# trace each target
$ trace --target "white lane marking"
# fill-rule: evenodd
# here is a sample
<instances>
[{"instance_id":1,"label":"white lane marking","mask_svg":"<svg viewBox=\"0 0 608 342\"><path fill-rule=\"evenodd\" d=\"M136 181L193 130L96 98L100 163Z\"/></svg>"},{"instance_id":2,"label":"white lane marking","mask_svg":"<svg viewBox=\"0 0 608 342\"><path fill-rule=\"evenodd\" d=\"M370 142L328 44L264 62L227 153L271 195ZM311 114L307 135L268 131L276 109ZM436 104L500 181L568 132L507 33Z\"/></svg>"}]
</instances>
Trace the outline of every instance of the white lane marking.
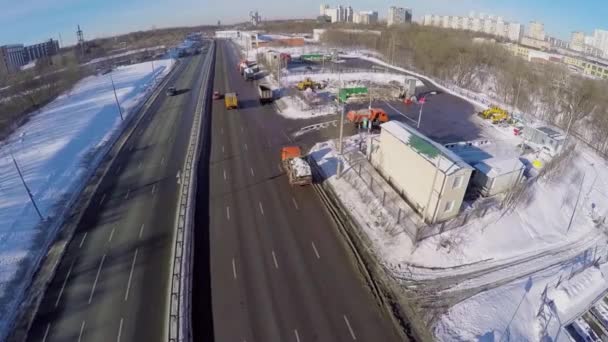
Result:
<instances>
[{"instance_id":1,"label":"white lane marking","mask_svg":"<svg viewBox=\"0 0 608 342\"><path fill-rule=\"evenodd\" d=\"M141 160L138 164L138 169L140 169L142 165L142 164Z\"/></svg>"},{"instance_id":2,"label":"white lane marking","mask_svg":"<svg viewBox=\"0 0 608 342\"><path fill-rule=\"evenodd\" d=\"M226 147L222 146L222 153L225 153L225 148Z\"/></svg>"},{"instance_id":3,"label":"white lane marking","mask_svg":"<svg viewBox=\"0 0 608 342\"><path fill-rule=\"evenodd\" d=\"M117 337L117 342L120 342L121 338L123 323L123 318L121 318L120 321Z\"/></svg>"},{"instance_id":4,"label":"white lane marking","mask_svg":"<svg viewBox=\"0 0 608 342\"><path fill-rule=\"evenodd\" d=\"M82 340L82 336L84 331L85 326L85 322L84 319L81 325L80 332L78 338L78 342L80 342Z\"/></svg>"},{"instance_id":5,"label":"white lane marking","mask_svg":"<svg viewBox=\"0 0 608 342\"><path fill-rule=\"evenodd\" d=\"M314 242L311 242L312 246L312 247L317 258L318 259L320 259L320 256L318 251Z\"/></svg>"},{"instance_id":6,"label":"white lane marking","mask_svg":"<svg viewBox=\"0 0 608 342\"><path fill-rule=\"evenodd\" d=\"M90 304L92 300L96 286L98 281L103 264L105 260L106 254L104 254L101 260L96 276L95 280L93 284L88 302L88 304Z\"/></svg>"},{"instance_id":7,"label":"white lane marking","mask_svg":"<svg viewBox=\"0 0 608 342\"><path fill-rule=\"evenodd\" d=\"M156 189L156 184L154 184L151 191L153 195L154 193L155 195Z\"/></svg>"},{"instance_id":8,"label":"white lane marking","mask_svg":"<svg viewBox=\"0 0 608 342\"><path fill-rule=\"evenodd\" d=\"M283 135L286 137L289 142L293 142L292 141L291 137L286 134L285 131L282 130Z\"/></svg>"},{"instance_id":9,"label":"white lane marking","mask_svg":"<svg viewBox=\"0 0 608 342\"><path fill-rule=\"evenodd\" d=\"M161 165L164 165L165 163L165 159L164 155L161 159Z\"/></svg>"},{"instance_id":10,"label":"white lane marking","mask_svg":"<svg viewBox=\"0 0 608 342\"><path fill-rule=\"evenodd\" d=\"M416 124L417 124L417 121L409 117L403 113L401 112L390 104L388 102L384 101L387 106L388 106L396 112L402 116L406 118Z\"/></svg>"},{"instance_id":11,"label":"white lane marking","mask_svg":"<svg viewBox=\"0 0 608 342\"><path fill-rule=\"evenodd\" d=\"M48 323L44 334L43 337L42 342L45 342L47 338L48 334L50 330L51 323Z\"/></svg>"},{"instance_id":12,"label":"white lane marking","mask_svg":"<svg viewBox=\"0 0 608 342\"><path fill-rule=\"evenodd\" d=\"M119 165L116 170L116 174L119 174L122 166L120 165Z\"/></svg>"},{"instance_id":13,"label":"white lane marking","mask_svg":"<svg viewBox=\"0 0 608 342\"><path fill-rule=\"evenodd\" d=\"M356 336L354 332L346 315L344 315L344 320L347 326L353 340L357 340Z\"/></svg>"},{"instance_id":14,"label":"white lane marking","mask_svg":"<svg viewBox=\"0 0 608 342\"><path fill-rule=\"evenodd\" d=\"M129 189L126 194L125 197L125 199L128 199L130 194L130 189Z\"/></svg>"},{"instance_id":15,"label":"white lane marking","mask_svg":"<svg viewBox=\"0 0 608 342\"><path fill-rule=\"evenodd\" d=\"M111 242L115 231L115 227L113 227L110 235L108 239L108 242L112 243Z\"/></svg>"},{"instance_id":16,"label":"white lane marking","mask_svg":"<svg viewBox=\"0 0 608 342\"><path fill-rule=\"evenodd\" d=\"M63 283L57 298L55 304L55 308L57 308L67 283L75 262L75 258L72 262L66 275L66 277Z\"/></svg>"},{"instance_id":17,"label":"white lane marking","mask_svg":"<svg viewBox=\"0 0 608 342\"><path fill-rule=\"evenodd\" d=\"M245 142L244 147L244 148L247 152L248 149L248 146Z\"/></svg>"},{"instance_id":18,"label":"white lane marking","mask_svg":"<svg viewBox=\"0 0 608 342\"><path fill-rule=\"evenodd\" d=\"M250 168L250 172L253 178L255 176L253 168Z\"/></svg>"},{"instance_id":19,"label":"white lane marking","mask_svg":"<svg viewBox=\"0 0 608 342\"><path fill-rule=\"evenodd\" d=\"M83 236L79 245L79 249L82 248L84 242L87 236L88 232L85 232Z\"/></svg>"},{"instance_id":20,"label":"white lane marking","mask_svg":"<svg viewBox=\"0 0 608 342\"><path fill-rule=\"evenodd\" d=\"M223 172L223 176L225 181L227 180L226 172L224 168Z\"/></svg>"},{"instance_id":21,"label":"white lane marking","mask_svg":"<svg viewBox=\"0 0 608 342\"><path fill-rule=\"evenodd\" d=\"M228 220L230 220L230 207L227 206L226 209L226 215Z\"/></svg>"},{"instance_id":22,"label":"white lane marking","mask_svg":"<svg viewBox=\"0 0 608 342\"><path fill-rule=\"evenodd\" d=\"M295 198L292 197L292 201L296 210L299 210L299 207L295 199Z\"/></svg>"},{"instance_id":23,"label":"white lane marking","mask_svg":"<svg viewBox=\"0 0 608 342\"><path fill-rule=\"evenodd\" d=\"M297 329L294 329L294 334L296 338L296 342L300 342L300 339Z\"/></svg>"},{"instance_id":24,"label":"white lane marking","mask_svg":"<svg viewBox=\"0 0 608 342\"><path fill-rule=\"evenodd\" d=\"M240 128L241 132L242 134L244 130L242 126Z\"/></svg>"},{"instance_id":25,"label":"white lane marking","mask_svg":"<svg viewBox=\"0 0 608 342\"><path fill-rule=\"evenodd\" d=\"M142 224L139 231L139 239L141 239L143 235L144 227L145 229L145 224Z\"/></svg>"},{"instance_id":26,"label":"white lane marking","mask_svg":"<svg viewBox=\"0 0 608 342\"><path fill-rule=\"evenodd\" d=\"M129 149L130 152L133 151L134 145L131 145Z\"/></svg>"},{"instance_id":27,"label":"white lane marking","mask_svg":"<svg viewBox=\"0 0 608 342\"><path fill-rule=\"evenodd\" d=\"M273 259L275 266L275 268L279 269L277 268L279 268L276 256L274 251L273 249L272 254Z\"/></svg>"},{"instance_id":28,"label":"white lane marking","mask_svg":"<svg viewBox=\"0 0 608 342\"><path fill-rule=\"evenodd\" d=\"M233 275L234 279L237 279L236 264L234 257L232 260Z\"/></svg>"},{"instance_id":29,"label":"white lane marking","mask_svg":"<svg viewBox=\"0 0 608 342\"><path fill-rule=\"evenodd\" d=\"M259 202L259 208L262 215L264 215L264 210L261 202Z\"/></svg>"},{"instance_id":30,"label":"white lane marking","mask_svg":"<svg viewBox=\"0 0 608 342\"><path fill-rule=\"evenodd\" d=\"M126 290L125 294L124 301L127 301L128 299L133 274L137 256L138 252L138 249L136 249L135 252L131 267L129 276Z\"/></svg>"},{"instance_id":31,"label":"white lane marking","mask_svg":"<svg viewBox=\"0 0 608 342\"><path fill-rule=\"evenodd\" d=\"M99 203L101 205L102 205L106 197L106 194L104 193Z\"/></svg>"}]
</instances>

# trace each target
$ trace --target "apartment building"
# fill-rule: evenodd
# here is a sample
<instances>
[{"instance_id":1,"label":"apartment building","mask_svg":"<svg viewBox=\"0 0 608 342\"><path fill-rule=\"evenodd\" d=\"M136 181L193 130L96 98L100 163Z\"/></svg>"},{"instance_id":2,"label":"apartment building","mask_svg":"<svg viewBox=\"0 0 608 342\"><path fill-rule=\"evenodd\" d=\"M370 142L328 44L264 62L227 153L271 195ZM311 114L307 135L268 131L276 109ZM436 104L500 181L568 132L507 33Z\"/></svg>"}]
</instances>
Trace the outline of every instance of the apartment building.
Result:
<instances>
[{"instance_id":1,"label":"apartment building","mask_svg":"<svg viewBox=\"0 0 608 342\"><path fill-rule=\"evenodd\" d=\"M24 45L20 44L12 44L8 45L0 46L0 69L4 69L6 73L7 72L14 72L20 69L21 65L22 66L28 63L27 62L24 51Z\"/></svg>"},{"instance_id":2,"label":"apartment building","mask_svg":"<svg viewBox=\"0 0 608 342\"><path fill-rule=\"evenodd\" d=\"M411 23L412 19L412 9L405 8L399 7L391 6L388 11L387 24L388 26L397 25L408 23Z\"/></svg>"},{"instance_id":3,"label":"apartment building","mask_svg":"<svg viewBox=\"0 0 608 342\"><path fill-rule=\"evenodd\" d=\"M368 25L377 24L378 22L378 12L376 11L358 11L360 12L355 12L354 15L353 22L357 24L361 24Z\"/></svg>"},{"instance_id":4,"label":"apartment building","mask_svg":"<svg viewBox=\"0 0 608 342\"><path fill-rule=\"evenodd\" d=\"M478 17L473 14L465 17L461 16L443 16L431 14L423 17L422 25L431 26L453 29L468 30L475 32L481 32L508 39L512 41L519 42L523 35L523 24L507 22L501 17L479 15Z\"/></svg>"}]
</instances>

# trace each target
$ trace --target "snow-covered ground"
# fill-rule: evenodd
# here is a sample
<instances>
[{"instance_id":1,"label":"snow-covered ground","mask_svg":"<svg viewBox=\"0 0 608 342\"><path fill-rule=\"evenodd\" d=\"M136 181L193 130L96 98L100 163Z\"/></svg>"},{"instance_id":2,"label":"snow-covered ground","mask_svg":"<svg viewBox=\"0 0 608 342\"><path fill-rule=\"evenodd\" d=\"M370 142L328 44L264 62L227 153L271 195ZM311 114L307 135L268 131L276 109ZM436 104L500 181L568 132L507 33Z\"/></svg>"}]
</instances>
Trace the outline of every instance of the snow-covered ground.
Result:
<instances>
[{"instance_id":1,"label":"snow-covered ground","mask_svg":"<svg viewBox=\"0 0 608 342\"><path fill-rule=\"evenodd\" d=\"M284 85L295 86L296 83L308 78L309 78L316 82L325 82L337 89L341 84L346 87L369 86L371 84L388 85L392 82L396 82L399 84L405 84L405 80L414 78L395 73L373 72L334 73L301 73L293 75L288 74L288 75L281 78ZM416 87L421 87L425 85L421 81L416 79Z\"/></svg>"},{"instance_id":2,"label":"snow-covered ground","mask_svg":"<svg viewBox=\"0 0 608 342\"><path fill-rule=\"evenodd\" d=\"M555 303L554 319L565 323L579 316L607 288L606 237L604 228L596 228L595 220L608 214L608 169L604 160L582 147L577 150L572 160L559 177L549 180L540 179L530 187L530 194L513 210L505 213L497 209L478 219L472 219L468 225L424 240L415 248L410 235L404 234L409 228L389 225L397 220L393 212L382 206L381 192L370 193L364 180L359 178L353 171L357 166L346 161L344 178L338 179L334 176L337 162L334 142L330 141L313 146L311 154L329 178L327 182L336 190L342 202L359 222L386 268L407 284L420 283L425 291L435 290L458 303L441 316L434 328L437 338L443 341L470 340L491 336L498 340L508 333L512 340L539 341L541 332L553 337L559 333L559 323L542 321L537 315L543 300L542 293L547 285L547 298ZM347 140L346 151L356 149L357 139L353 137ZM592 265L597 258L602 263L599 269ZM377 208L371 216L368 208L371 206ZM376 189L381 185L375 180ZM415 221L407 221L406 226Z\"/></svg>"},{"instance_id":3,"label":"snow-covered ground","mask_svg":"<svg viewBox=\"0 0 608 342\"><path fill-rule=\"evenodd\" d=\"M27 123L11 135L0 147L0 313L0 341L25 288L48 244L56 235L58 222L66 204L72 200L84 183L87 176L99 161L111 141L123 127L116 104L109 75L86 77L70 91L64 94L32 116ZM173 67L174 61L170 59L156 60L154 74L149 62L117 68L111 74L114 80L119 101L126 119L143 103L154 87ZM18 176L12 157L18 164L45 221L41 222Z\"/></svg>"}]
</instances>

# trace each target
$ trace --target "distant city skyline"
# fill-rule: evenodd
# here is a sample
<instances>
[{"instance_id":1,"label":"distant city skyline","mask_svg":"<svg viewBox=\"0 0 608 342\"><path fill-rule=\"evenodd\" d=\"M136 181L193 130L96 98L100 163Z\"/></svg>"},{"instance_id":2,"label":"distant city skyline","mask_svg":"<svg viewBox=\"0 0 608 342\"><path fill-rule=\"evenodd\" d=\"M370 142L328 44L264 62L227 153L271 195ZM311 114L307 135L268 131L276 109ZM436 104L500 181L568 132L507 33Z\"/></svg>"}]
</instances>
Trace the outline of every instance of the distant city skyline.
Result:
<instances>
[{"instance_id":1,"label":"distant city skyline","mask_svg":"<svg viewBox=\"0 0 608 342\"><path fill-rule=\"evenodd\" d=\"M90 0L83 2L76 0L56 0L52 1L26 0L18 1L0 0L0 21L3 25L0 35L0 45L15 43L31 44L44 41L50 38L61 39L64 45L76 43L76 25L81 25L88 39L159 27L209 24L214 25L219 20L227 24L246 20L250 10L259 10L263 19L274 19L315 18L318 14L320 4L326 3L331 6L350 5L356 10L373 10L378 12L381 19L386 19L390 6L412 8L414 20L420 22L424 14L456 15L465 16L472 12L492 14L525 25L534 20L544 23L547 34L568 41L572 31L581 31L591 35L595 29L608 29L605 16L608 11L608 2L597 0L586 0L583 7L577 2L561 0L538 0L533 2L521 0L503 1L471 0L458 0L395 1L385 0L371 1L359 0L347 1L289 2L277 0L234 0L212 5L206 0L162 0L155 2L140 0L121 1L117 0Z\"/></svg>"}]
</instances>

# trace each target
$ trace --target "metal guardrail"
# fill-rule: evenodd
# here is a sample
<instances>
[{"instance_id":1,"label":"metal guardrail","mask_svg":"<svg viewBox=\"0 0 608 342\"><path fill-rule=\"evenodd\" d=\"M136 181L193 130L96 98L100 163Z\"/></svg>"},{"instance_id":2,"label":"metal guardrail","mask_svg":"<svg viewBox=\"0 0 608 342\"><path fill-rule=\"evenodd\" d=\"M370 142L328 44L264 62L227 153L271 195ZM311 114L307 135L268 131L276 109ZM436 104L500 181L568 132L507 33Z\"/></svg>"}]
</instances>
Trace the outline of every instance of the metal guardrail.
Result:
<instances>
[{"instance_id":1,"label":"metal guardrail","mask_svg":"<svg viewBox=\"0 0 608 342\"><path fill-rule=\"evenodd\" d=\"M194 214L196 187L196 175L201 137L201 125L204 105L208 100L208 90L211 71L211 67L215 52L215 43L212 42L202 69L204 76L192 126L188 149L181 175L180 183L181 187L178 202L178 214L176 218L176 228L174 232L173 258L170 275L171 284L169 302L168 341L172 342L191 341L191 301L192 267L191 263L193 250L191 237L194 224Z\"/></svg>"}]
</instances>

